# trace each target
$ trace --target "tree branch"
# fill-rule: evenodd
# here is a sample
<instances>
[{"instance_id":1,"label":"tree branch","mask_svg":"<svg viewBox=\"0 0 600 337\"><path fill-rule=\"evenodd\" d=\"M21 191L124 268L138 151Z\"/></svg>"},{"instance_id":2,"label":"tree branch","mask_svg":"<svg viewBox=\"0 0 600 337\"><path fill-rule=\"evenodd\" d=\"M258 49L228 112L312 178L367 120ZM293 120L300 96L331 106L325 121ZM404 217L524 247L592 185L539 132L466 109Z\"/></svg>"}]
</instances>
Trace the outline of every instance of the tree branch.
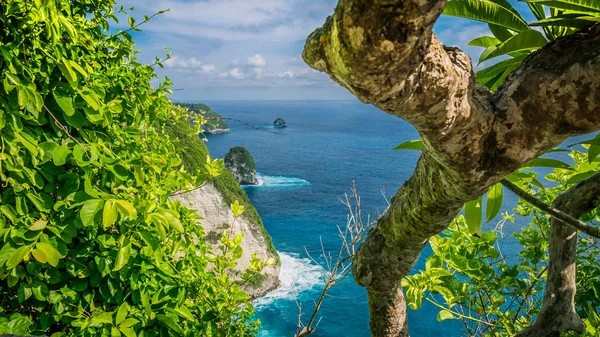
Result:
<instances>
[{"instance_id":1,"label":"tree branch","mask_svg":"<svg viewBox=\"0 0 600 337\"><path fill-rule=\"evenodd\" d=\"M456 48L445 47L432 35L431 28L445 6L446 0L340 0L334 14L308 38L303 55L306 62L315 69L325 72L359 98L407 121L416 127L424 141L424 150L413 175L401 188L391 202L390 209L361 245L353 262L353 272L357 283L367 288L371 313L371 334L378 337L408 336L404 298L400 286L402 277L408 274L430 237L444 230L466 202L475 198L525 164L571 136L591 132L600 129L600 62L600 25L552 43L527 58L494 94L476 83L469 57Z\"/></svg>"},{"instance_id":2,"label":"tree branch","mask_svg":"<svg viewBox=\"0 0 600 337\"><path fill-rule=\"evenodd\" d=\"M554 216L550 221L551 230L550 234L549 253L550 257L548 275L544 297L544 303L541 310L533 324L515 336L518 337L554 337L568 331L575 331L581 333L585 332L585 325L578 316L574 303L576 291L577 232L573 227L567 225ZM598 207L600 203L600 174L597 174L581 182L556 198L553 204L553 208L569 214L572 218L578 218Z\"/></svg>"},{"instance_id":3,"label":"tree branch","mask_svg":"<svg viewBox=\"0 0 600 337\"><path fill-rule=\"evenodd\" d=\"M522 199L539 209L555 218L563 223L583 232L593 237L600 238L600 228L588 225L588 224L571 216L567 213L561 211L543 202L519 187L515 184L506 179L502 179L502 185Z\"/></svg>"}]
</instances>

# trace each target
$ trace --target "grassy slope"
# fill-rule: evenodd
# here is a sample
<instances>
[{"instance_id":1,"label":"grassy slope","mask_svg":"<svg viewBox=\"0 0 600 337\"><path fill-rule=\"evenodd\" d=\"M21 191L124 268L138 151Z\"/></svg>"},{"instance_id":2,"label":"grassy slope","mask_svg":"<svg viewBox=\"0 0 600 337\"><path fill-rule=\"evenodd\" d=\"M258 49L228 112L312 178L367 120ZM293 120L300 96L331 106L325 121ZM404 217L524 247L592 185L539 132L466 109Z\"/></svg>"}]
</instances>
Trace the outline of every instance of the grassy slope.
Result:
<instances>
[{"instance_id":1,"label":"grassy slope","mask_svg":"<svg viewBox=\"0 0 600 337\"><path fill-rule=\"evenodd\" d=\"M165 132L173 139L177 139L176 143L176 147L186 169L191 172L201 169L206 162L206 158L208 154L208 149L202 140L197 136L193 136L191 126L185 120L165 127ZM279 256L272 242L271 237L265 229L262 219L244 191L231 173L224 169L222 173L211 181L221 193L226 203L230 205L236 200L245 207L245 211L243 215L250 221L258 226L267 243L269 251L273 253L279 264Z\"/></svg>"}]
</instances>

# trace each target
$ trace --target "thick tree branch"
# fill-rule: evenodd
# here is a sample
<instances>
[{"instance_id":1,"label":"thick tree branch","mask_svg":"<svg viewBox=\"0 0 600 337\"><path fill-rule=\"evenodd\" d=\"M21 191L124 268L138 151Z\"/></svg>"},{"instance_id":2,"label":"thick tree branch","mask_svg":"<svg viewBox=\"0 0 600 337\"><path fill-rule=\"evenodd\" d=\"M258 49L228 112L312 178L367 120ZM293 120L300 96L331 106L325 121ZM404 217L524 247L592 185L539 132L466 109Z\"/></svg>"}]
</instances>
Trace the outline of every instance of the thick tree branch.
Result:
<instances>
[{"instance_id":1,"label":"thick tree branch","mask_svg":"<svg viewBox=\"0 0 600 337\"><path fill-rule=\"evenodd\" d=\"M519 333L516 337L554 337L568 331L584 332L585 325L578 316L574 303L576 291L577 230L565 224L557 218L553 217L550 222L551 227L549 249L550 260L543 306L535 321L531 326ZM552 207L568 214L574 218L578 218L598 207L600 200L600 173L583 181L556 198Z\"/></svg>"},{"instance_id":2,"label":"thick tree branch","mask_svg":"<svg viewBox=\"0 0 600 337\"><path fill-rule=\"evenodd\" d=\"M470 58L458 49L445 47L432 35L431 28L445 5L445 0L340 0L333 16L309 37L303 55L309 66L326 73L361 99L405 120L415 126L424 140L425 148L414 174L402 187L393 199L389 210L361 246L353 263L355 280L368 289L371 314L371 334L378 337L407 336L406 309L400 285L401 280L410 270L430 237L442 231L458 213L466 201L473 199L517 169L570 136L594 131L600 128L600 25L552 43L528 58L494 95L486 89L475 83Z\"/></svg>"},{"instance_id":3,"label":"thick tree branch","mask_svg":"<svg viewBox=\"0 0 600 337\"><path fill-rule=\"evenodd\" d=\"M568 225L593 237L600 238L600 228L595 227L573 217L566 212L564 212L552 206L546 204L534 196L523 190L513 183L506 179L502 179L502 184L508 189L527 202L565 224Z\"/></svg>"}]
</instances>

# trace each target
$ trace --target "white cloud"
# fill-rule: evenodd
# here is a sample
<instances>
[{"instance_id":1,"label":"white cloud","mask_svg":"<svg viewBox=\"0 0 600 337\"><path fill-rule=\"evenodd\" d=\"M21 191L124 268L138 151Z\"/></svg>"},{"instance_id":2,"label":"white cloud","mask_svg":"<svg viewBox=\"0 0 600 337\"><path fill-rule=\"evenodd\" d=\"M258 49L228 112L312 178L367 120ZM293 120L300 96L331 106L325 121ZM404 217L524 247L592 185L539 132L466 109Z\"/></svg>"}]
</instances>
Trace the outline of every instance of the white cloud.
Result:
<instances>
[{"instance_id":1,"label":"white cloud","mask_svg":"<svg viewBox=\"0 0 600 337\"><path fill-rule=\"evenodd\" d=\"M199 68L202 66L202 62L198 61L195 57L187 58L182 58L176 55L174 55L169 59L163 62L164 66L168 68L192 68L194 69Z\"/></svg>"},{"instance_id":2,"label":"white cloud","mask_svg":"<svg viewBox=\"0 0 600 337\"><path fill-rule=\"evenodd\" d=\"M204 64L206 65L202 65L202 72L207 73L214 73L216 71L216 67L212 64Z\"/></svg>"},{"instance_id":3,"label":"white cloud","mask_svg":"<svg viewBox=\"0 0 600 337\"><path fill-rule=\"evenodd\" d=\"M247 77L247 76L240 71L240 68L236 68L233 68L227 72L223 72L218 75L218 77L223 78L232 77L230 78L239 79L243 79Z\"/></svg>"},{"instance_id":4,"label":"white cloud","mask_svg":"<svg viewBox=\"0 0 600 337\"><path fill-rule=\"evenodd\" d=\"M266 62L264 58L259 54L256 54L248 58L248 64L253 67L256 68L263 68L266 66Z\"/></svg>"}]
</instances>

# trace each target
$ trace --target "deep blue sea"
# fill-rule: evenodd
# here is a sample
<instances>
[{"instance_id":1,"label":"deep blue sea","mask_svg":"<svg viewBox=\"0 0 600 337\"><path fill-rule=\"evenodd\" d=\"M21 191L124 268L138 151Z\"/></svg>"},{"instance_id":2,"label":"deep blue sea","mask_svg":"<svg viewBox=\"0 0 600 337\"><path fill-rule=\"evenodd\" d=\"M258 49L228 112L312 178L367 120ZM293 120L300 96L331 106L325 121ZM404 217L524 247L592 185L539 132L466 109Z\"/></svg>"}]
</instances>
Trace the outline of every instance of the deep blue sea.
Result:
<instances>
[{"instance_id":1,"label":"deep blue sea","mask_svg":"<svg viewBox=\"0 0 600 337\"><path fill-rule=\"evenodd\" d=\"M206 103L223 116L239 119L269 131L281 131L282 135L262 132L234 122L228 122L232 132L219 135L208 135L208 146L213 157L223 157L231 147L241 145L247 148L253 156L262 182L260 186L246 188L247 193L259 212L281 256L282 264L280 289L255 302L257 317L262 322L261 337L292 337L296 329L299 302L307 318L321 289L319 268L308 260L305 250L318 255L322 239L325 250L337 253L340 244L336 225L345 225L347 213L339 199L349 192L354 181L361 198L363 213L376 214L386 206L382 191L390 198L414 170L420 152L413 151L391 151L393 147L404 141L419 138L416 130L404 121L358 101L215 101ZM313 336L344 337L369 337L367 299L365 290L355 284L349 276L349 284L333 290L331 294L335 296L326 299L321 311L322 320ZM443 336L448 337L461 336L461 324L457 321L436 322L437 309L425 303L420 311L409 311L410 335L424 337ZM270 126L277 117L284 118L289 126L284 129L274 129ZM513 196L506 192L504 209L509 209L517 202ZM505 232L510 233L525 223L521 221L505 226ZM429 253L426 249L415 269L423 268L425 259ZM508 241L504 248L510 251L514 242Z\"/></svg>"}]
</instances>

